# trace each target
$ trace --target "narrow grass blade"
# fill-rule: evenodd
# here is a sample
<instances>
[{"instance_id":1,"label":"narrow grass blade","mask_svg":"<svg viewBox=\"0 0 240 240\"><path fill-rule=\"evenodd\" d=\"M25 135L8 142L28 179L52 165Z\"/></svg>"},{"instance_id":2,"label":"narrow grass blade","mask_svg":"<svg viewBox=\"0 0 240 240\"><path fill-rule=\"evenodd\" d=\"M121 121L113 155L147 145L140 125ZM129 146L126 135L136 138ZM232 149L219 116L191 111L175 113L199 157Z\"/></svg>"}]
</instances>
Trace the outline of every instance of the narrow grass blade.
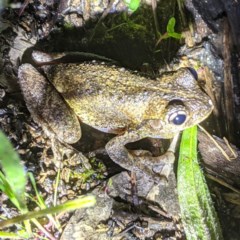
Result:
<instances>
[{"instance_id":1,"label":"narrow grass blade","mask_svg":"<svg viewBox=\"0 0 240 240\"><path fill-rule=\"evenodd\" d=\"M35 201L41 209L47 208L47 207L42 196L40 195L38 190L37 187L33 174L30 172L28 172L28 176L35 192L37 198L37 202L35 199ZM34 201L33 198L32 200Z\"/></svg>"},{"instance_id":2,"label":"narrow grass blade","mask_svg":"<svg viewBox=\"0 0 240 240\"><path fill-rule=\"evenodd\" d=\"M31 212L26 213L10 219L4 220L0 222L0 229L1 229L8 226L22 221L45 216L48 214L56 214L54 213L69 211L74 210L78 208L84 208L93 206L96 202L96 198L93 196L85 196L79 198L54 207L52 207L45 209L37 211Z\"/></svg>"},{"instance_id":3,"label":"narrow grass blade","mask_svg":"<svg viewBox=\"0 0 240 240\"><path fill-rule=\"evenodd\" d=\"M25 239L25 237L21 236L17 235L19 234L14 233L2 232L0 230L0 239Z\"/></svg>"},{"instance_id":4,"label":"narrow grass blade","mask_svg":"<svg viewBox=\"0 0 240 240\"><path fill-rule=\"evenodd\" d=\"M18 155L5 135L0 130L0 162L1 166L6 178L6 181L9 185L19 204L19 208L24 212L26 210L25 197L26 175L24 168L20 162L20 159ZM9 186L5 186L5 188L7 187ZM7 190L9 193L10 191ZM3 185L2 188L4 188Z\"/></svg>"},{"instance_id":5,"label":"narrow grass blade","mask_svg":"<svg viewBox=\"0 0 240 240\"><path fill-rule=\"evenodd\" d=\"M178 168L178 181L177 185L178 185L179 202L181 210L182 218L183 223L186 234L188 240L202 240L223 239L220 226L206 182L201 169L198 162L197 155L197 126L184 130L181 141L179 157Z\"/></svg>"},{"instance_id":6,"label":"narrow grass blade","mask_svg":"<svg viewBox=\"0 0 240 240\"><path fill-rule=\"evenodd\" d=\"M18 200L15 195L10 185L6 179L5 175L0 171L0 190L5 193L14 205L19 209L20 209L20 206Z\"/></svg>"},{"instance_id":7,"label":"narrow grass blade","mask_svg":"<svg viewBox=\"0 0 240 240\"><path fill-rule=\"evenodd\" d=\"M32 198L29 194L28 196L31 200L35 202L41 209L46 209L47 207L42 196L40 194L37 188L37 187L34 177L32 173L28 172L28 176L34 189L35 193L37 198L36 199ZM59 224L58 220L55 220L53 216L49 214L47 216L49 219L60 232L62 231L60 223ZM36 222L35 224L37 224Z\"/></svg>"}]
</instances>

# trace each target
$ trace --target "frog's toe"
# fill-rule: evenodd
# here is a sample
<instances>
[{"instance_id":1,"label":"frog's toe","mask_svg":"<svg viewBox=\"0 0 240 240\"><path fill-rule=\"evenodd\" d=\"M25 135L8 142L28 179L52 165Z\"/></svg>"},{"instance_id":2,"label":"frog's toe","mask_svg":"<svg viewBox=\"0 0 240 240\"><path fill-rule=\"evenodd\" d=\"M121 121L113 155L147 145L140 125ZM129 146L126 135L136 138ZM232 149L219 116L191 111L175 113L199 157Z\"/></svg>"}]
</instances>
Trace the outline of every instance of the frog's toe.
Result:
<instances>
[{"instance_id":1,"label":"frog's toe","mask_svg":"<svg viewBox=\"0 0 240 240\"><path fill-rule=\"evenodd\" d=\"M135 162L137 166L138 170L139 169L146 174L153 177L153 178L158 177L156 178L161 178L163 177L167 179L170 173L173 169L173 165L175 158L174 154L172 153L173 152L167 151L164 155L156 157L149 156L143 155L145 156L142 155L135 158Z\"/></svg>"},{"instance_id":2,"label":"frog's toe","mask_svg":"<svg viewBox=\"0 0 240 240\"><path fill-rule=\"evenodd\" d=\"M173 169L173 164L175 160L175 156L173 152L169 151L167 151L164 155L157 157L156 157L154 162L152 166L152 169L154 173L163 177L166 177L167 180L169 175Z\"/></svg>"},{"instance_id":3,"label":"frog's toe","mask_svg":"<svg viewBox=\"0 0 240 240\"><path fill-rule=\"evenodd\" d=\"M173 169L173 165L171 164L163 163L161 164L154 164L152 168L153 172L158 176L165 177L167 180L169 175Z\"/></svg>"}]
</instances>

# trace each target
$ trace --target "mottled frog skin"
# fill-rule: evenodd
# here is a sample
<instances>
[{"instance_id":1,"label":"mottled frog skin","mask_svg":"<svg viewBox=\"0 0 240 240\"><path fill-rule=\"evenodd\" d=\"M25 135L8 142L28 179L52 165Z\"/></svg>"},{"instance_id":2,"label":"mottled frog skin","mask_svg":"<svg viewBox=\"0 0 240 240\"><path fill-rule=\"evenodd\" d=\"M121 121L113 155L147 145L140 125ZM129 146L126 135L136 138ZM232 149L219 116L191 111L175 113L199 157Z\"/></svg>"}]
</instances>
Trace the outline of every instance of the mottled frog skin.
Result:
<instances>
[{"instance_id":1,"label":"mottled frog skin","mask_svg":"<svg viewBox=\"0 0 240 240\"><path fill-rule=\"evenodd\" d=\"M115 66L111 66L97 62L90 62L78 64L63 64L42 67L44 74L29 64L21 65L19 71L19 81L27 106L35 121L40 122L48 132L53 132L60 141L72 144L81 138L80 122L85 123L101 131L118 134L106 144L106 149L112 160L126 169L133 170L136 165L145 172L154 174L153 165L144 163L145 167L135 163L141 159L128 151L125 147L127 143L136 141L146 137L161 138L172 138L175 134L204 120L211 112L213 108L211 100L199 87L196 80L189 69L182 68L174 72L170 72L158 77L154 80L141 76L137 73L126 70ZM33 57L39 61L46 62L52 60L49 55L34 52Z\"/></svg>"}]
</instances>

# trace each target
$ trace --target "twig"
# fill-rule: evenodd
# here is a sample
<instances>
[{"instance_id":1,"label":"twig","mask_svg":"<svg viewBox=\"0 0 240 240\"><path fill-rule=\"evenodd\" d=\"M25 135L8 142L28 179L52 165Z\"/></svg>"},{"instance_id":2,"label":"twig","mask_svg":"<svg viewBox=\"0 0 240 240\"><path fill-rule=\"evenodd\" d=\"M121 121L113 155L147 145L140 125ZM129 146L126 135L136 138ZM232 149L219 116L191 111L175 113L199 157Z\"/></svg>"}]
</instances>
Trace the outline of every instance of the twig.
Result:
<instances>
[{"instance_id":1,"label":"twig","mask_svg":"<svg viewBox=\"0 0 240 240\"><path fill-rule=\"evenodd\" d=\"M229 161L236 159L236 155L235 153L233 158L228 156L226 152L215 140L203 127L198 124L198 127L210 138L215 145L222 153L225 158Z\"/></svg>"}]
</instances>

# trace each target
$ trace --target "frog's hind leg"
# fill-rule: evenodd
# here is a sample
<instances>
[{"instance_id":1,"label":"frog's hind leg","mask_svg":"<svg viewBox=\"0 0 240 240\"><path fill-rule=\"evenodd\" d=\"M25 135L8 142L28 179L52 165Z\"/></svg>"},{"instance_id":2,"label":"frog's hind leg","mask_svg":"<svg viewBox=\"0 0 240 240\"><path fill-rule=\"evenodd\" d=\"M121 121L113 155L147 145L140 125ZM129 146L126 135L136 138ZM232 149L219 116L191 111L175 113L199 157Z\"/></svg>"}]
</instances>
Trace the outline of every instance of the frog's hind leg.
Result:
<instances>
[{"instance_id":1,"label":"frog's hind leg","mask_svg":"<svg viewBox=\"0 0 240 240\"><path fill-rule=\"evenodd\" d=\"M56 90L51 83L48 82L32 65L28 64L24 64L20 66L18 74L20 86L27 106L34 120L42 125L47 135L55 134L60 141L65 142L71 144L76 142L80 139L81 135L81 131L79 122L77 117L73 111L66 103L60 94Z\"/></svg>"}]
</instances>

